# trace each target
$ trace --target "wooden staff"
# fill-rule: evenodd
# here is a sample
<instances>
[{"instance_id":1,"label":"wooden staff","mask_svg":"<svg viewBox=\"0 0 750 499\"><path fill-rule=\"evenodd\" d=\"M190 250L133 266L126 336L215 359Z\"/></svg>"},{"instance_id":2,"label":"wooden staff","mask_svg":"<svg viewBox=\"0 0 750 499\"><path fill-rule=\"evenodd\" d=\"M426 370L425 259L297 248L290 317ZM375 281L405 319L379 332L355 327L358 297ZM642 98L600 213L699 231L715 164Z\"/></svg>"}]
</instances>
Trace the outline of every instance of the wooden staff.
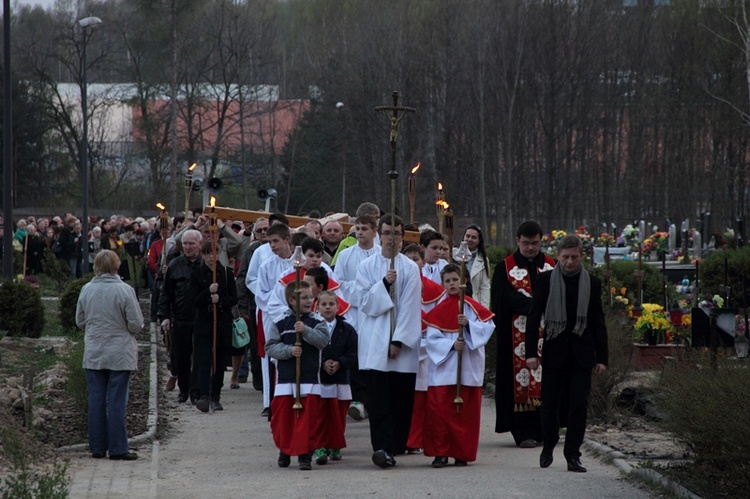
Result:
<instances>
[{"instance_id":1,"label":"wooden staff","mask_svg":"<svg viewBox=\"0 0 750 499\"><path fill-rule=\"evenodd\" d=\"M22 275L25 277L26 268L27 264L27 258L28 238L28 231L27 234L24 238L24 252L23 250L24 255L23 262ZM11 236L12 238L12 233Z\"/></svg>"},{"instance_id":2,"label":"wooden staff","mask_svg":"<svg viewBox=\"0 0 750 499\"><path fill-rule=\"evenodd\" d=\"M165 231L169 232L169 218L165 206L160 201L155 205L162 210L160 214L160 235L162 236L163 242L161 254L161 266L165 265L167 260L167 239L164 235ZM163 331L164 337L164 344L168 353L170 350L170 332L168 331ZM160 269L158 267L154 277L155 281Z\"/></svg>"},{"instance_id":3,"label":"wooden staff","mask_svg":"<svg viewBox=\"0 0 750 499\"><path fill-rule=\"evenodd\" d=\"M460 315L464 313L466 283L466 263L470 255L466 242L462 241L455 258L460 262L460 280L459 309L458 314ZM457 357L456 395L453 402L456 406L457 411L460 410L460 406L464 402L461 395L462 350L457 350ZM459 325L458 340L464 342L464 326Z\"/></svg>"},{"instance_id":4,"label":"wooden staff","mask_svg":"<svg viewBox=\"0 0 750 499\"><path fill-rule=\"evenodd\" d=\"M209 213L209 230L211 235L213 264L212 275L212 284L217 284L217 217L215 209L215 197L211 196L211 210ZM212 302L213 322L213 333L212 366L212 374L216 374L217 364L217 304Z\"/></svg>"},{"instance_id":5,"label":"wooden staff","mask_svg":"<svg viewBox=\"0 0 750 499\"><path fill-rule=\"evenodd\" d=\"M296 246L292 259L295 271L295 296L296 308L295 306L296 318L295 323L301 320L300 304L301 286L301 269L305 262L305 258L300 246ZM297 412L297 416L299 416L299 410L303 409L301 402L301 356L296 358L296 377L295 381L296 387L295 401L293 407ZM302 347L302 334L296 331L296 337L294 346L298 347Z\"/></svg>"}]
</instances>

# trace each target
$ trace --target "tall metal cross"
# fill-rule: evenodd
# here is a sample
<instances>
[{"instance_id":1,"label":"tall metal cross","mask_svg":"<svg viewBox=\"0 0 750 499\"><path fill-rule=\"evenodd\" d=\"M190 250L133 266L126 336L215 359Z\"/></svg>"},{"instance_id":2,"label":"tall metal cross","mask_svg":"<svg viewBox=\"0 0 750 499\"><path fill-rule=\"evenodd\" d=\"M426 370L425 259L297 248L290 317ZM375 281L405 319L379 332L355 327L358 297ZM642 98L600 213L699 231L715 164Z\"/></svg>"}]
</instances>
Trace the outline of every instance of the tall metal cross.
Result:
<instances>
[{"instance_id":1,"label":"tall metal cross","mask_svg":"<svg viewBox=\"0 0 750 499\"><path fill-rule=\"evenodd\" d=\"M398 131L398 126L400 122L407 113L417 111L413 108L398 105L398 101L399 95L397 91L392 92L393 106L379 106L375 107L375 111L382 111L389 115L390 127L391 169L387 174L391 181L391 246L390 248L391 252L390 269L394 269L395 265L396 246L395 237L395 220L397 180L399 174L396 168L396 158ZM390 335L392 340L395 328L395 320L394 307L391 310L391 322ZM391 299L393 300L395 295L395 282L390 288Z\"/></svg>"}]
</instances>

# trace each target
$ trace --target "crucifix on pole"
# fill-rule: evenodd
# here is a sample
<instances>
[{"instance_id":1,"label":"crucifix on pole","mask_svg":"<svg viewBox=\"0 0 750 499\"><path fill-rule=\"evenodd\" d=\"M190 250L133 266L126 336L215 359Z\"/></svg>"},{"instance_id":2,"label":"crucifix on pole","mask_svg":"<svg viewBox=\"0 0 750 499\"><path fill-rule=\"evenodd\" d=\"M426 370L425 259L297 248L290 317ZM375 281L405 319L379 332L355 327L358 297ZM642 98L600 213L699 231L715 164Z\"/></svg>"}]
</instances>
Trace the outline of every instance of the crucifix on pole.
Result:
<instances>
[{"instance_id":1,"label":"crucifix on pole","mask_svg":"<svg viewBox=\"0 0 750 499\"><path fill-rule=\"evenodd\" d=\"M399 174L396 168L396 158L398 131L398 127L399 123L408 112L415 112L415 108L400 106L398 104L399 95L397 91L392 92L393 106L379 106L375 107L375 111L382 111L389 115L390 127L391 169L388 173L391 182L391 203L390 207L391 221L391 230L392 232L390 250L390 269L393 270L395 266L396 245L395 238L395 220L397 179ZM390 314L391 324L390 331L391 341L393 336L395 328L395 315L393 307ZM393 300L395 295L395 283L390 288L391 299Z\"/></svg>"}]
</instances>

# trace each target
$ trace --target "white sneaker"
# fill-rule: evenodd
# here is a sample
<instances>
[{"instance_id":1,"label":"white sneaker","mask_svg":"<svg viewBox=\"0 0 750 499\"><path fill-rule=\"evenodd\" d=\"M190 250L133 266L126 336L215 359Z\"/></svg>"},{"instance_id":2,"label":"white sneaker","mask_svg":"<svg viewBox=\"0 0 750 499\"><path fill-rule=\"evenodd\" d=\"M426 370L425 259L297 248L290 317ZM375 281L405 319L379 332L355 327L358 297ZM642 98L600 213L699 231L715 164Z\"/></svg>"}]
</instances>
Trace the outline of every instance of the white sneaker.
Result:
<instances>
[{"instance_id":1,"label":"white sneaker","mask_svg":"<svg viewBox=\"0 0 750 499\"><path fill-rule=\"evenodd\" d=\"M351 402L348 412L349 417L355 420L364 420L367 416L366 411L363 405L359 402L353 401L355 402Z\"/></svg>"}]
</instances>

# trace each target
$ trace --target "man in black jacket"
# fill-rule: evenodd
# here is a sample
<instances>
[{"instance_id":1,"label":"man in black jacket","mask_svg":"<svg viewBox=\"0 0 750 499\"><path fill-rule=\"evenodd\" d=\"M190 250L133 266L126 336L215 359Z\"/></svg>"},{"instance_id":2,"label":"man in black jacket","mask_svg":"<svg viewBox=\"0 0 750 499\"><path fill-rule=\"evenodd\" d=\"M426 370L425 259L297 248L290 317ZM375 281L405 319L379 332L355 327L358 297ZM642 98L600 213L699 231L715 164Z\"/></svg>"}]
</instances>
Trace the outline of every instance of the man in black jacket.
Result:
<instances>
[{"instance_id":1,"label":"man in black jacket","mask_svg":"<svg viewBox=\"0 0 750 499\"><path fill-rule=\"evenodd\" d=\"M569 390L567 428L564 449L568 472L587 472L580 460L580 447L583 441L586 427L588 398L591 386L591 373L599 374L604 372L608 363L607 333L601 301L601 282L582 267L582 244L579 237L572 235L563 237L558 247L558 263L553 271L544 273L537 278L533 300L526 327L528 331L538 331L544 316L544 340L542 350L542 362L544 373L541 395L542 399L541 416L544 447L540 456L540 467L549 467L553 460L553 450L559 439L559 410L562 394L566 384ZM536 370L540 364L537 348L537 339L532 335L526 335L526 364L530 371Z\"/></svg>"},{"instance_id":2,"label":"man in black jacket","mask_svg":"<svg viewBox=\"0 0 750 499\"><path fill-rule=\"evenodd\" d=\"M194 403L197 399L199 391L196 382L191 383L191 358L193 346L193 325L195 314L190 284L192 271L202 264L200 257L200 244L203 237L199 231L190 229L182 237L182 255L176 258L169 263L159 298L158 318L164 331L169 331L172 327L170 357L173 369L177 372L179 392L178 402L183 403L190 397Z\"/></svg>"}]
</instances>

